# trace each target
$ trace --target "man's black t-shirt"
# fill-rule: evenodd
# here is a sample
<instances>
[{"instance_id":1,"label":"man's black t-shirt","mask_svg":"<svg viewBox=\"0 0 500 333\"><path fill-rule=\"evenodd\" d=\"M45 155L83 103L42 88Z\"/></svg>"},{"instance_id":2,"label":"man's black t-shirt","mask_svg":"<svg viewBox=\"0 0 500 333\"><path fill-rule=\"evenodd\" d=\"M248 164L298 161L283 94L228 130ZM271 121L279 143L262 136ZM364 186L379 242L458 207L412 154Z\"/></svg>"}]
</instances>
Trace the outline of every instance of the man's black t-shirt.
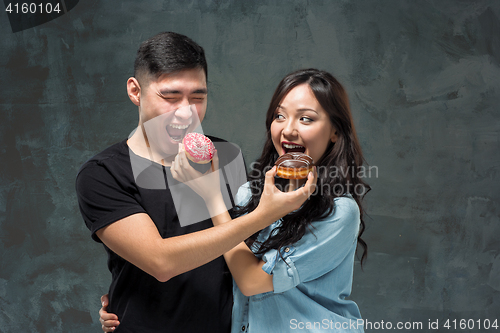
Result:
<instances>
[{"instance_id":1,"label":"man's black t-shirt","mask_svg":"<svg viewBox=\"0 0 500 333\"><path fill-rule=\"evenodd\" d=\"M200 267L177 276L163 283L138 268L120 257L103 244L108 256L108 267L112 274L112 282L109 290L110 302L107 310L118 315L120 323L115 332L173 332L177 333L204 332L230 333L230 325L232 302L232 279L222 256ZM208 219L192 224L180 223L172 193L170 187L179 185L172 177L168 168L139 157L131 152L125 140L110 147L89 160L83 165L78 174L76 184L81 213L87 226L91 230L92 238L99 242L96 231L116 221L137 213L147 213L156 225L160 234L164 238L187 234L212 227L212 221ZM223 175L230 197L246 179L244 165L240 149L220 139L211 137L217 149ZM206 208L202 201L185 205L194 210L203 212ZM137 167L136 162L131 163L131 159L145 165ZM162 182L158 182L158 175L162 175ZM233 168L224 168L232 164Z\"/></svg>"}]
</instances>

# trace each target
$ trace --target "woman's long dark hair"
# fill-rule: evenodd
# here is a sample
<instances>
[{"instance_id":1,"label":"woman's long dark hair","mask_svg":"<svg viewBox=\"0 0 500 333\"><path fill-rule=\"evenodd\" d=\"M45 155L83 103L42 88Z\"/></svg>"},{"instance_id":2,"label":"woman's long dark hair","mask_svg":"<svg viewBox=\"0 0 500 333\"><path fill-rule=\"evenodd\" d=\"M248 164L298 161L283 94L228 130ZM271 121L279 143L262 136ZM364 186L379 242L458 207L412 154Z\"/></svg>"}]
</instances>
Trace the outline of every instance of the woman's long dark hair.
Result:
<instances>
[{"instance_id":1,"label":"woman's long dark hair","mask_svg":"<svg viewBox=\"0 0 500 333\"><path fill-rule=\"evenodd\" d=\"M363 217L362 198L371 189L358 175L364 163L361 148L357 137L352 118L347 94L341 84L330 73L314 69L306 69L294 72L286 76L279 84L272 98L266 117L266 141L261 156L253 165L249 178L252 197L246 205L237 209L237 214L242 215L252 211L258 206L263 189L265 174L274 164L279 155L272 142L270 128L275 116L275 112L281 102L292 89L303 84L308 84L323 109L328 113L330 121L337 131L337 139L335 143L330 143L322 157L316 163L318 172L317 189L298 211L289 214L282 218L283 223L272 232L270 237L259 246L257 253L263 254L271 249L277 249L281 256L281 248L294 244L302 238L312 222L326 217L332 213L335 208L333 199L350 193L360 208L361 222L358 238L358 242L363 248L361 259L362 264L367 255L367 244L360 238L366 228ZM276 179L276 186L284 188L289 181L284 179ZM248 245L253 244L257 237L258 232L247 240Z\"/></svg>"}]
</instances>

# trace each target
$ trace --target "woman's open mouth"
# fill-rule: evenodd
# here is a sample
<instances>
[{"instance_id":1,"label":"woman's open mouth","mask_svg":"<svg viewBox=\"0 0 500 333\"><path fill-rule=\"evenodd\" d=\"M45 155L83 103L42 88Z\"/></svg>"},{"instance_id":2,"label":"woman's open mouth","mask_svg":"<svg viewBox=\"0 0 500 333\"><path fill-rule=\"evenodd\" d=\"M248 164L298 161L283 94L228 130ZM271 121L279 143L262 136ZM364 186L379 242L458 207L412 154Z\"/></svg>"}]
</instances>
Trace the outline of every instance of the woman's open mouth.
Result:
<instances>
[{"instance_id":1,"label":"woman's open mouth","mask_svg":"<svg viewBox=\"0 0 500 333\"><path fill-rule=\"evenodd\" d=\"M305 148L304 146L293 143L287 142L282 142L282 146L284 154L285 153L296 152L303 153L305 152Z\"/></svg>"}]
</instances>

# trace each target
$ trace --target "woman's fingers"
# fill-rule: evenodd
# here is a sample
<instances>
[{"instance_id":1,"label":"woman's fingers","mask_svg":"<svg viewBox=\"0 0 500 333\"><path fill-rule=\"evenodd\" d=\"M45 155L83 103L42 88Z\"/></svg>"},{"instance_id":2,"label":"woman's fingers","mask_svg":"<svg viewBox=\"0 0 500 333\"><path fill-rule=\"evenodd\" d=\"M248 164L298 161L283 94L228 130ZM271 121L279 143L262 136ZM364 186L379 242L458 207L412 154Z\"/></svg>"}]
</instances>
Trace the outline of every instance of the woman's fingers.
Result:
<instances>
[{"instance_id":1,"label":"woman's fingers","mask_svg":"<svg viewBox=\"0 0 500 333\"><path fill-rule=\"evenodd\" d=\"M115 314L107 312L107 307L109 304L109 298L108 294L101 296L101 302L102 306L99 312L100 317L99 320L101 324L103 332L113 332L120 323L118 320L118 318Z\"/></svg>"},{"instance_id":2,"label":"woman's fingers","mask_svg":"<svg viewBox=\"0 0 500 333\"><path fill-rule=\"evenodd\" d=\"M116 328L120 323L118 320L118 317L114 314L108 313L101 308L99 321L100 321L102 328L103 332L111 332L115 330Z\"/></svg>"},{"instance_id":3,"label":"woman's fingers","mask_svg":"<svg viewBox=\"0 0 500 333\"><path fill-rule=\"evenodd\" d=\"M101 326L103 331L106 332L113 332L119 324L119 322L115 321L101 321Z\"/></svg>"},{"instance_id":4,"label":"woman's fingers","mask_svg":"<svg viewBox=\"0 0 500 333\"><path fill-rule=\"evenodd\" d=\"M106 321L118 321L118 318L116 314L106 312L106 310L101 311L99 312L100 316L101 322Z\"/></svg>"},{"instance_id":5,"label":"woman's fingers","mask_svg":"<svg viewBox=\"0 0 500 333\"><path fill-rule=\"evenodd\" d=\"M101 303L103 308L106 308L109 303L109 295L107 294L101 296Z\"/></svg>"}]
</instances>

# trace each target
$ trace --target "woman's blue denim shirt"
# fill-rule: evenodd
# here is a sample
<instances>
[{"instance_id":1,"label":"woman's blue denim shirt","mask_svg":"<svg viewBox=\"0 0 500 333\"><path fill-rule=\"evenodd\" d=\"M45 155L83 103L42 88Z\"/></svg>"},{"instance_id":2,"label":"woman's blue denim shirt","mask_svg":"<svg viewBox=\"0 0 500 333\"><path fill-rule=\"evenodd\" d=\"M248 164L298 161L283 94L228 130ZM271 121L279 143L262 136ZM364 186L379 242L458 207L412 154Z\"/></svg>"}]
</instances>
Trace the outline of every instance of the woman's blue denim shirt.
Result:
<instances>
[{"instance_id":1,"label":"woman's blue denim shirt","mask_svg":"<svg viewBox=\"0 0 500 333\"><path fill-rule=\"evenodd\" d=\"M351 196L335 198L335 208L333 213L326 218L312 223L313 228L307 231L300 241L282 250L284 262L275 250L268 251L262 257L265 263L262 269L273 276L273 291L248 297L243 295L233 280L234 299L232 319L232 333L243 332L250 333L303 332L363 332L363 324L358 307L352 300L345 300L351 293L355 252L360 221L359 207ZM252 195L248 183L240 187L235 202L240 205L246 204ZM261 242L268 238L273 230L282 220L278 220L260 233L257 241Z\"/></svg>"}]
</instances>

